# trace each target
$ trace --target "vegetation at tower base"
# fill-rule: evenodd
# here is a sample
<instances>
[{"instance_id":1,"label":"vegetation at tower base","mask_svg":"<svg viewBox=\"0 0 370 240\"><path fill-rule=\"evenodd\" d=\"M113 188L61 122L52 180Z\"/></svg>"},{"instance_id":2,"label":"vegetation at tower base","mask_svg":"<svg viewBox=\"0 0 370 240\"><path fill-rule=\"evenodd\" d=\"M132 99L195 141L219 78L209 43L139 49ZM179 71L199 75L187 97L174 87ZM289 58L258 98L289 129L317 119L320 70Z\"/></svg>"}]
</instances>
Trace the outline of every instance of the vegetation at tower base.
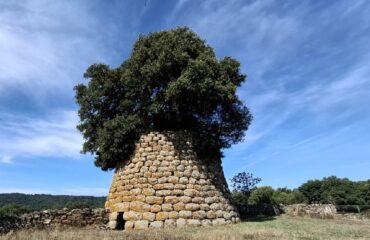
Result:
<instances>
[{"instance_id":1,"label":"vegetation at tower base","mask_svg":"<svg viewBox=\"0 0 370 240\"><path fill-rule=\"evenodd\" d=\"M205 161L222 158L221 148L229 148L233 144L241 141L252 119L251 115L248 109L236 95L236 90L245 80L245 75L240 74L240 64L235 59L228 57L217 59L212 48L190 30L182 27L173 30L151 33L145 36L140 36L134 45L131 56L118 67L113 69L103 64L95 64L89 67L84 75L89 81L87 85L82 84L75 86L76 100L80 107L79 111L80 121L78 128L84 136L83 153L92 152L95 156L95 164L105 170L114 169L119 162L130 157L140 136L153 131L177 131L186 130L191 134L194 148L200 158Z\"/></svg>"}]
</instances>

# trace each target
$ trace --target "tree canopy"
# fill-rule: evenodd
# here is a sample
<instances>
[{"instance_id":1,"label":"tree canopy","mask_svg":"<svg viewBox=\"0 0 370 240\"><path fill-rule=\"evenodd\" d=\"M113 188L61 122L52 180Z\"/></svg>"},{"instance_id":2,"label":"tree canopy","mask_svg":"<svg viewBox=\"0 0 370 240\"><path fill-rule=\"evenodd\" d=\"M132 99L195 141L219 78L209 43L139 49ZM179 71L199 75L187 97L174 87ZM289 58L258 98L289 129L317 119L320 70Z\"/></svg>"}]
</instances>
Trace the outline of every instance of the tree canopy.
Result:
<instances>
[{"instance_id":1,"label":"tree canopy","mask_svg":"<svg viewBox=\"0 0 370 240\"><path fill-rule=\"evenodd\" d=\"M321 179L323 180L310 180L303 184L299 187L299 191L306 197L309 203L330 203L340 205L370 205L370 180L364 181L352 181L346 178L339 178L335 176L331 176Z\"/></svg>"},{"instance_id":2,"label":"tree canopy","mask_svg":"<svg viewBox=\"0 0 370 240\"><path fill-rule=\"evenodd\" d=\"M175 131L186 130L191 134L194 147L198 155L204 160L219 159L222 155L221 148L227 148L243 139L244 133L248 128L252 119L252 115L236 94L236 90L245 81L246 76L240 73L240 63L229 56L218 60L213 49L188 28L181 27L171 30L152 33L140 36L134 45L131 55L118 67L113 69L104 64L92 64L83 76L88 79L88 85L80 84L75 87L76 95L76 100L80 107L79 111L80 121L78 128L84 136L83 153L89 152L95 154L95 165L100 167L104 170L114 169L119 162L129 158L140 135L152 131Z\"/></svg>"}]
</instances>

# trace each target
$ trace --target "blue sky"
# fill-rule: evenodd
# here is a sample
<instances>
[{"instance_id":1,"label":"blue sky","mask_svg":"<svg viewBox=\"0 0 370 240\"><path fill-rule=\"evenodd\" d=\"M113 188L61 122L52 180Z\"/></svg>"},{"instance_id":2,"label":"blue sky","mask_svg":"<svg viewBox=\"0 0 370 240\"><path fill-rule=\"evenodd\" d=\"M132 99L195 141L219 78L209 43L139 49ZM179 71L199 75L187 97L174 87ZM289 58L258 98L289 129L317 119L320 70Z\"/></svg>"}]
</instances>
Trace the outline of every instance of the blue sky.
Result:
<instances>
[{"instance_id":1,"label":"blue sky","mask_svg":"<svg viewBox=\"0 0 370 240\"><path fill-rule=\"evenodd\" d=\"M261 185L296 187L307 180L332 175L358 180L370 179L370 2L365 0L344 1L241 1L202 1L190 0L166 1L160 0L106 1L14 1L0 0L0 192L14 192L89 195L106 195L111 181L112 172L104 172L94 166L92 156L80 155L82 138L75 127L78 122L73 86L85 81L82 76L86 68L93 63L104 62L115 68L129 55L134 42L140 34L182 26L188 26L214 47L218 57L232 56L241 62L242 72L248 75L248 79L238 93L253 113L254 120L246 135L245 141L226 150L223 165L227 180L240 171L251 172L263 179Z\"/></svg>"}]
</instances>

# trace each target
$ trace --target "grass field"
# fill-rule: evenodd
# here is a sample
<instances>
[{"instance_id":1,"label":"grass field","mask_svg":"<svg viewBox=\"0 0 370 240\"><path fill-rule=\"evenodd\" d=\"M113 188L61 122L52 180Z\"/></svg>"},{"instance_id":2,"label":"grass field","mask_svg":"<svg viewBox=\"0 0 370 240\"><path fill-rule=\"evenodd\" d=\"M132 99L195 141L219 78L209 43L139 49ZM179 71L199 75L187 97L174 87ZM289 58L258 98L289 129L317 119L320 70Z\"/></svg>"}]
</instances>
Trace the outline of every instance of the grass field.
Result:
<instances>
[{"instance_id":1,"label":"grass field","mask_svg":"<svg viewBox=\"0 0 370 240\"><path fill-rule=\"evenodd\" d=\"M295 239L314 240L331 240L370 239L370 222L361 221L339 220L325 220L287 217L280 217L271 219L258 219L229 226L201 228L172 229L129 232L82 229L74 229L43 231L22 231L13 233L0 237L0 240L32 240L67 240L88 239L95 240L99 239L106 240L120 239L125 240L176 240L228 240L251 239L258 240L263 239L274 240L278 239L291 240Z\"/></svg>"}]
</instances>

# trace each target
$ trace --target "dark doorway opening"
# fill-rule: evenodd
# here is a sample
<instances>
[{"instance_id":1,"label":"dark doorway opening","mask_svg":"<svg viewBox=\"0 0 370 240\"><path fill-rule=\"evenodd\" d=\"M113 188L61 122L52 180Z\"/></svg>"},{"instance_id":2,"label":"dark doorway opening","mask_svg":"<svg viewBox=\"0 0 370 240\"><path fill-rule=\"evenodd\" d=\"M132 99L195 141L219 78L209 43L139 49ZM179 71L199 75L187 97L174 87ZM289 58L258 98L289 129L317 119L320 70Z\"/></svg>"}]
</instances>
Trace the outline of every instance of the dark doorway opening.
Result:
<instances>
[{"instance_id":1,"label":"dark doorway opening","mask_svg":"<svg viewBox=\"0 0 370 240\"><path fill-rule=\"evenodd\" d=\"M117 218L117 230L122 230L124 229L125 221L123 218L123 212L119 212Z\"/></svg>"}]
</instances>

